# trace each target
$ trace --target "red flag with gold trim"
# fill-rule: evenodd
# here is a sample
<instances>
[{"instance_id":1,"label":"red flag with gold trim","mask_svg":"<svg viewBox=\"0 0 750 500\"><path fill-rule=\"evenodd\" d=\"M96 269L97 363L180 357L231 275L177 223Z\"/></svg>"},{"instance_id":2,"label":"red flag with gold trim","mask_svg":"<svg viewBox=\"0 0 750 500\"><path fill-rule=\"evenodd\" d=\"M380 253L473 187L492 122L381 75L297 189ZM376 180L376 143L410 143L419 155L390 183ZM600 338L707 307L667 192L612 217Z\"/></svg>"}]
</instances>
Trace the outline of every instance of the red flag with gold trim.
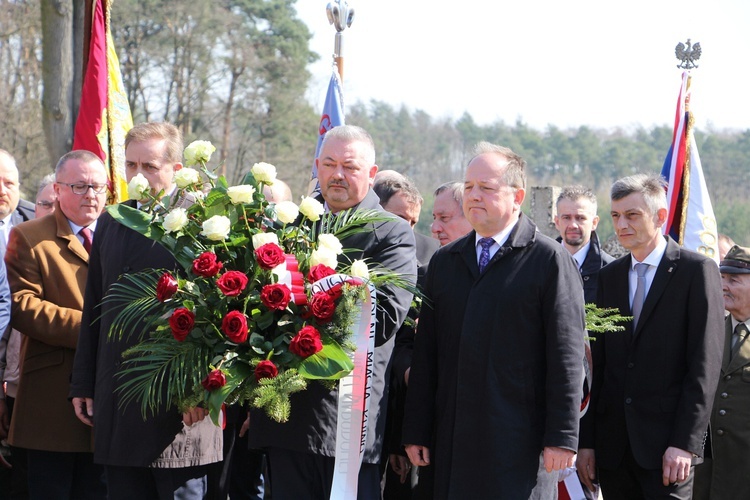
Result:
<instances>
[{"instance_id":1,"label":"red flag with gold trim","mask_svg":"<svg viewBox=\"0 0 750 500\"><path fill-rule=\"evenodd\" d=\"M108 0L94 0L92 5L91 32L88 59L83 81L80 106L74 134L73 150L81 149L90 151L99 156L106 165L112 188L108 201L113 203L127 199L127 186L124 173L124 137L133 125L132 117L122 81L118 60L109 26L110 9Z\"/></svg>"}]
</instances>

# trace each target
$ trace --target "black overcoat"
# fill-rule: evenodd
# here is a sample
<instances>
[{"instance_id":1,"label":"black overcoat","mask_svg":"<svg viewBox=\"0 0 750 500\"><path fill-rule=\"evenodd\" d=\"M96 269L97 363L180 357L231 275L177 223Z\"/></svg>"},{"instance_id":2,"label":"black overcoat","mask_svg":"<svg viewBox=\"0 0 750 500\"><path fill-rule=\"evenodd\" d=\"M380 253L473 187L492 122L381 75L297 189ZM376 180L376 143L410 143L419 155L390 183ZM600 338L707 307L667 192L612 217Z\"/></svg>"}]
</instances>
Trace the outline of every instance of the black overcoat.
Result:
<instances>
[{"instance_id":1,"label":"black overcoat","mask_svg":"<svg viewBox=\"0 0 750 500\"><path fill-rule=\"evenodd\" d=\"M528 498L536 483L540 454L545 446L576 450L581 392L584 339L583 293L580 275L569 253L560 244L536 231L536 226L523 214L506 241L491 260L483 274L479 275L474 231L437 251L430 262L425 287L426 299L421 310L411 371L403 433L403 443L429 446L435 479L434 498Z\"/></svg>"},{"instance_id":2,"label":"black overcoat","mask_svg":"<svg viewBox=\"0 0 750 500\"><path fill-rule=\"evenodd\" d=\"M274 447L332 457L335 453L338 389L329 390L320 383L310 382L306 390L291 395L291 415L286 423L278 423L267 417L264 411L251 409L251 424L248 434L252 448ZM379 463L383 441L388 397L388 383L390 372L390 360L396 332L404 321L412 300L412 293L400 288L389 286L383 288L377 299L378 306L371 397L369 412L369 429L363 459L365 463ZM366 258L369 266L376 263L394 272L414 278L416 274L415 240L413 231L405 220L394 216L391 220L375 224L367 231L352 235L342 240L343 247L357 250L340 256L339 262ZM375 193L371 189L357 208L383 210Z\"/></svg>"}]
</instances>

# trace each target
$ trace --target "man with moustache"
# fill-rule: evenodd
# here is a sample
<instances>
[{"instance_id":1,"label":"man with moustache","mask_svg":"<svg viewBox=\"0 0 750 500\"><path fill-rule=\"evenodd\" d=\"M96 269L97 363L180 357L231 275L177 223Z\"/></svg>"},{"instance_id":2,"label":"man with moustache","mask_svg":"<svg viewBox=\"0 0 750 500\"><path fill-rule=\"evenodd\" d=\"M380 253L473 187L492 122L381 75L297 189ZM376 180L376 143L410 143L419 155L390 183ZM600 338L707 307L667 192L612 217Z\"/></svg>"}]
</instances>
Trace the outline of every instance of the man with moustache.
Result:
<instances>
[{"instance_id":1,"label":"man with moustache","mask_svg":"<svg viewBox=\"0 0 750 500\"><path fill-rule=\"evenodd\" d=\"M432 211L433 219L431 226L431 230L433 237L439 241L442 247L453 241L468 234L472 229L471 225L464 215L462 204L463 204L463 191L464 187L462 182L454 181L440 185L434 192L435 197Z\"/></svg>"},{"instance_id":2,"label":"man with moustache","mask_svg":"<svg viewBox=\"0 0 750 500\"><path fill-rule=\"evenodd\" d=\"M692 498L693 466L701 460L703 445L721 365L723 310L719 273L714 260L680 247L671 237L661 235L667 216L665 181L658 175L638 174L616 180L611 189L611 214L618 240L631 253L618 259L600 271L597 298L598 307L619 309L620 314L634 318L624 324L625 331L596 333L592 342L593 368L592 409L581 419L580 446L576 466L581 481L593 490L592 482L598 478L604 498L628 500L647 498Z\"/></svg>"},{"instance_id":3,"label":"man with moustache","mask_svg":"<svg viewBox=\"0 0 750 500\"><path fill-rule=\"evenodd\" d=\"M208 494L210 465L222 459L222 430L205 417L208 411L197 407L181 414L173 407L161 407L144 420L139 404L121 405L121 394L117 389L128 379L119 375L123 352L137 343L141 330L137 328L119 340L109 338L110 328L114 319L121 310L120 306L101 302L113 283L128 281L130 274L149 269L177 270L178 265L171 254L160 244L115 221L107 212L98 221L90 259L81 326L75 357L69 393L77 418L94 429L94 462L105 466L109 500L182 498L186 499L202 499ZM128 183L139 173L148 180L152 197L161 193L171 194L175 191L174 174L180 169L183 145L181 132L169 123L142 123L132 128L125 137L125 172ZM150 204L149 198L124 202L133 207Z\"/></svg>"},{"instance_id":4,"label":"man with moustache","mask_svg":"<svg viewBox=\"0 0 750 500\"><path fill-rule=\"evenodd\" d=\"M266 449L273 496L283 499L314 499L329 498L334 480L336 450L338 385L332 389L320 383L310 383L306 390L291 395L292 412L288 423L278 423L267 417L263 411L251 410L249 434L251 446ZM375 162L375 151L372 139L364 129L354 126L338 126L326 133L316 162L322 198L326 210L336 214L349 209L383 210L370 186L378 168ZM394 336L404 320L413 294L400 288L389 286L377 290L377 317L367 429L367 435L362 462L359 468L357 499L380 499L380 467L388 394L389 363L394 343ZM394 216L385 221L373 224L366 231L351 235L341 241L344 248L356 249L340 256L340 264L357 259L365 259L369 267L378 265L405 276L413 276L416 272L415 244L412 230L404 220Z\"/></svg>"},{"instance_id":5,"label":"man with moustache","mask_svg":"<svg viewBox=\"0 0 750 500\"><path fill-rule=\"evenodd\" d=\"M571 465L576 447L582 371L584 328L583 294L580 276L567 251L555 241L541 234L520 209L526 191L525 160L507 148L480 142L465 172L463 202L464 214L474 230L438 251L433 257L426 276L425 298L420 314L409 383L402 439L412 464L422 467L431 463L434 469L434 498L555 498L558 471ZM541 463L547 472L537 475Z\"/></svg>"},{"instance_id":6,"label":"man with moustache","mask_svg":"<svg viewBox=\"0 0 750 500\"><path fill-rule=\"evenodd\" d=\"M90 428L79 421L71 410L67 396L81 319L90 247L98 218L105 206L107 193L107 172L100 158L87 151L73 151L60 158L56 167L54 187L59 208L54 217L40 218L15 227L11 233L6 255L9 280L13 294L12 325L23 334L21 354L23 362L9 438L11 445L26 449L28 469L29 499L105 499L106 493L102 467L93 463L93 436Z\"/></svg>"},{"instance_id":7,"label":"man with moustache","mask_svg":"<svg viewBox=\"0 0 750 500\"><path fill-rule=\"evenodd\" d=\"M750 461L746 460L750 453L750 429L747 424L750 419L750 352L750 343L747 339L750 322L750 248L733 245L720 262L724 307L728 314L725 321L722 366L710 422L710 435L706 445L706 457L704 463L695 467L694 500L731 499L741 499L750 498Z\"/></svg>"}]
</instances>

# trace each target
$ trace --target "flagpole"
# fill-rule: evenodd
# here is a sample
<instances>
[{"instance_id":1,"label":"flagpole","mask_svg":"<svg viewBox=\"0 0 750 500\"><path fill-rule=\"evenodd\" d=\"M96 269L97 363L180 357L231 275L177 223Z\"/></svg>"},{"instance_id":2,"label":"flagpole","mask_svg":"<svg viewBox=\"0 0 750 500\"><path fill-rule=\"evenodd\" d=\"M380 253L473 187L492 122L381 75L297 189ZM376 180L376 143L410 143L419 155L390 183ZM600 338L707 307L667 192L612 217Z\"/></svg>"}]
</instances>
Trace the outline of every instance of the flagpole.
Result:
<instances>
[{"instance_id":1,"label":"flagpole","mask_svg":"<svg viewBox=\"0 0 750 500\"><path fill-rule=\"evenodd\" d=\"M346 28L351 26L354 15L354 9L348 5L347 0L335 0L327 4L326 10L329 24L333 24L336 30L334 45L333 59L336 65L340 80L343 82L344 68L343 43L343 35Z\"/></svg>"}]
</instances>

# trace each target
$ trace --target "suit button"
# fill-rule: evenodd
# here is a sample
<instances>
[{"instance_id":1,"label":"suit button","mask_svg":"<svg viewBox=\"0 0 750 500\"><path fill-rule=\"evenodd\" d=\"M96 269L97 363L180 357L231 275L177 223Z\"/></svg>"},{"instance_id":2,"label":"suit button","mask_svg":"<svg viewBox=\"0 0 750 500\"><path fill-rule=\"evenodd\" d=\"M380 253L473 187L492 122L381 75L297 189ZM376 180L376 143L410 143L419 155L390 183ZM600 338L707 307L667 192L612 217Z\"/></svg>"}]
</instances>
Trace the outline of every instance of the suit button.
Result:
<instances>
[{"instance_id":1,"label":"suit button","mask_svg":"<svg viewBox=\"0 0 750 500\"><path fill-rule=\"evenodd\" d=\"M590 277L588 276L584 276L582 277L583 281L588 281Z\"/></svg>"},{"instance_id":2,"label":"suit button","mask_svg":"<svg viewBox=\"0 0 750 500\"><path fill-rule=\"evenodd\" d=\"M722 429L718 429L716 432L717 435L722 436L724 435L724 430Z\"/></svg>"},{"instance_id":3,"label":"suit button","mask_svg":"<svg viewBox=\"0 0 750 500\"><path fill-rule=\"evenodd\" d=\"M125 273L129 272L131 268L129 267L131 266L127 266L123 267L123 272Z\"/></svg>"},{"instance_id":4,"label":"suit button","mask_svg":"<svg viewBox=\"0 0 750 500\"><path fill-rule=\"evenodd\" d=\"M727 375L726 377L725 375L725 380L731 380L732 376L733 375Z\"/></svg>"},{"instance_id":5,"label":"suit button","mask_svg":"<svg viewBox=\"0 0 750 500\"><path fill-rule=\"evenodd\" d=\"M625 399L625 403L629 405L630 403L631 405L632 399L628 397L628 398Z\"/></svg>"},{"instance_id":6,"label":"suit button","mask_svg":"<svg viewBox=\"0 0 750 500\"><path fill-rule=\"evenodd\" d=\"M629 362L627 365L628 370L629 369L632 369L634 367L634 363L633 362Z\"/></svg>"},{"instance_id":7,"label":"suit button","mask_svg":"<svg viewBox=\"0 0 750 500\"><path fill-rule=\"evenodd\" d=\"M726 410L722 409L720 410L718 411L720 412L718 412L720 416L722 416L726 415Z\"/></svg>"},{"instance_id":8,"label":"suit button","mask_svg":"<svg viewBox=\"0 0 750 500\"><path fill-rule=\"evenodd\" d=\"M721 393L720 397L723 399L727 399L728 397L728 393L724 392L722 393Z\"/></svg>"}]
</instances>

